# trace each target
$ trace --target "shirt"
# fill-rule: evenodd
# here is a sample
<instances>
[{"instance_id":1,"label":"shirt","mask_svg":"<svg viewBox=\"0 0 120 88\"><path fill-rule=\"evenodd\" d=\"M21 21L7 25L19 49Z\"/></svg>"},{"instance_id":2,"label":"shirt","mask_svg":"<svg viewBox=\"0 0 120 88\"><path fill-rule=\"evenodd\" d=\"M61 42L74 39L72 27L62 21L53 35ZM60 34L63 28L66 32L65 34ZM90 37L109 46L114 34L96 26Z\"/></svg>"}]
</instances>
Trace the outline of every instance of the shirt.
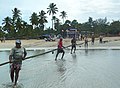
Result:
<instances>
[{"instance_id":1,"label":"shirt","mask_svg":"<svg viewBox=\"0 0 120 88\"><path fill-rule=\"evenodd\" d=\"M61 40L60 42L59 40L58 44L58 48L62 48L63 45Z\"/></svg>"},{"instance_id":2,"label":"shirt","mask_svg":"<svg viewBox=\"0 0 120 88\"><path fill-rule=\"evenodd\" d=\"M72 39L71 41L72 45L76 45L76 39Z\"/></svg>"},{"instance_id":3,"label":"shirt","mask_svg":"<svg viewBox=\"0 0 120 88\"><path fill-rule=\"evenodd\" d=\"M22 63L22 59L26 53L26 51L24 47L18 48L15 47L11 49L10 53L11 57L12 55L13 61L18 60L20 60L16 62L21 63Z\"/></svg>"}]
</instances>

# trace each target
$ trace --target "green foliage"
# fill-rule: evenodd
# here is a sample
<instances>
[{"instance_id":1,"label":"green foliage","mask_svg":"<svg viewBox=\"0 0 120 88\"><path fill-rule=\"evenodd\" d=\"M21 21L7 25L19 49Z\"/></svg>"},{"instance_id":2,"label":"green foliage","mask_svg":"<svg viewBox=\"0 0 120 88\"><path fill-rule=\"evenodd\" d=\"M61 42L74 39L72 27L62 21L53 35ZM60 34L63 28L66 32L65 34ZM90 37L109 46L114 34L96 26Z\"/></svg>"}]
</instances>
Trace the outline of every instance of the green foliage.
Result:
<instances>
[{"instance_id":1,"label":"green foliage","mask_svg":"<svg viewBox=\"0 0 120 88\"><path fill-rule=\"evenodd\" d=\"M120 33L120 21L114 21L110 24L108 33L110 34L117 35Z\"/></svg>"},{"instance_id":2,"label":"green foliage","mask_svg":"<svg viewBox=\"0 0 120 88\"><path fill-rule=\"evenodd\" d=\"M46 15L45 11L41 10L41 12L39 12L39 21L38 19L40 29L42 29L43 30L45 25L44 24L48 22L46 18L48 18L44 15Z\"/></svg>"},{"instance_id":3,"label":"green foliage","mask_svg":"<svg viewBox=\"0 0 120 88\"><path fill-rule=\"evenodd\" d=\"M34 24L37 28L38 24L38 20L39 20L37 13L33 12L32 16L30 18L30 22L31 22L33 26Z\"/></svg>"},{"instance_id":4,"label":"green foliage","mask_svg":"<svg viewBox=\"0 0 120 88\"><path fill-rule=\"evenodd\" d=\"M67 13L64 11L62 11L60 16L61 16L63 20L63 24L64 24L64 20L67 16Z\"/></svg>"},{"instance_id":5,"label":"green foliage","mask_svg":"<svg viewBox=\"0 0 120 88\"><path fill-rule=\"evenodd\" d=\"M3 37L4 37L4 32L2 31L2 27L0 25L0 38Z\"/></svg>"},{"instance_id":6,"label":"green foliage","mask_svg":"<svg viewBox=\"0 0 120 88\"><path fill-rule=\"evenodd\" d=\"M55 15L58 11L58 9L54 3L50 3L50 4L47 9L48 11L46 12L43 10L40 11L38 15L36 12L34 12L32 13L29 20L31 24L29 24L25 21L22 19L21 15L22 15L20 10L16 8L15 7L12 11L12 17L9 17L9 16L3 19L2 27L1 25L0 28L0 37L7 36L5 37L16 38L36 38L40 36L40 35L47 34L62 34L64 31L64 34L66 34L66 30L72 28L78 29L79 32L85 31L91 33L95 33L97 35L101 34L101 33L113 35L117 35L120 34L120 21L113 21L112 23L108 22L106 17L102 19L103 18L100 18L95 20L94 21L92 17L89 17L87 22L81 23L79 23L77 19L70 21L69 19L67 20L64 19L67 17L67 13L64 11L62 11L60 15L59 15L63 21L63 25L60 21ZM46 28L46 30L44 30L45 28L45 24L48 23L46 14L48 13L50 15L52 15L52 28ZM65 35L64 36L65 38Z\"/></svg>"}]
</instances>

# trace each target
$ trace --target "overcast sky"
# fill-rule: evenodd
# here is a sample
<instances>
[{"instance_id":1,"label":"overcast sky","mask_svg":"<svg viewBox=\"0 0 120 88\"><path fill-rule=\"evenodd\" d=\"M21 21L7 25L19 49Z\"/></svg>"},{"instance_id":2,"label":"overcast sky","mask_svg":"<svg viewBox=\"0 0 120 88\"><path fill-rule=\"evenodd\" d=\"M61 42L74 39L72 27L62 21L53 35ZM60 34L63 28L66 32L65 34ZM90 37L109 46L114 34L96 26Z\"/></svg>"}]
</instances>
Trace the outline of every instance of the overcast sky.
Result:
<instances>
[{"instance_id":1,"label":"overcast sky","mask_svg":"<svg viewBox=\"0 0 120 88\"><path fill-rule=\"evenodd\" d=\"M76 19L79 23L87 22L89 17L92 17L93 19L94 20L99 18L103 18L107 17L108 21L116 20L120 20L120 0L0 0L0 26L1 24L3 19L8 16L11 17L12 17L12 11L14 8L18 8L21 11L22 15L22 19L28 22L29 24L29 21L30 17L33 12L39 13L42 10L47 11L47 7L48 7L50 3L52 3L56 4L59 11L56 16L59 18L60 12L64 11L67 12L67 17L66 19L72 20ZM51 16L47 15L48 17L47 19L49 23L45 25L50 26L51 22L50 20ZM62 20L61 21L62 23Z\"/></svg>"}]
</instances>

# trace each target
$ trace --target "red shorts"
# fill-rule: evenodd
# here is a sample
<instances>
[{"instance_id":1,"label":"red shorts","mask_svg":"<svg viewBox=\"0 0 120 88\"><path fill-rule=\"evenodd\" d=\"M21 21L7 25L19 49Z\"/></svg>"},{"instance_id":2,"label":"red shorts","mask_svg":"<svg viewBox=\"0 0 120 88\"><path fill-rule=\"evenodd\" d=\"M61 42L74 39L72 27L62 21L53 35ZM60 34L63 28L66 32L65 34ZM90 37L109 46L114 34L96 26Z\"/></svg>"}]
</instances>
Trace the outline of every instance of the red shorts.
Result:
<instances>
[{"instance_id":1,"label":"red shorts","mask_svg":"<svg viewBox=\"0 0 120 88\"><path fill-rule=\"evenodd\" d=\"M11 70L21 70L21 64L11 64L10 67Z\"/></svg>"}]
</instances>

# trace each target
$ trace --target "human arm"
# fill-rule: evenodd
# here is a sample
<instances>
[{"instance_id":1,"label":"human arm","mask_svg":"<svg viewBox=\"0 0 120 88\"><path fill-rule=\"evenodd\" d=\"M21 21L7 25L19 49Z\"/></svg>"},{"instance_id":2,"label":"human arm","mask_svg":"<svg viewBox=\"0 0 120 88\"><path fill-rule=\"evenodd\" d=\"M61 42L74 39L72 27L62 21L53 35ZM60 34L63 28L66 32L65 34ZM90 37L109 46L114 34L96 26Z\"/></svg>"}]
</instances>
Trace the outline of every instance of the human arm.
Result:
<instances>
[{"instance_id":1,"label":"human arm","mask_svg":"<svg viewBox=\"0 0 120 88\"><path fill-rule=\"evenodd\" d=\"M9 59L10 64L11 63L13 59L14 49L12 48L10 52Z\"/></svg>"},{"instance_id":2,"label":"human arm","mask_svg":"<svg viewBox=\"0 0 120 88\"><path fill-rule=\"evenodd\" d=\"M27 52L25 48L24 49L24 54L22 59L24 60L27 55Z\"/></svg>"},{"instance_id":3,"label":"human arm","mask_svg":"<svg viewBox=\"0 0 120 88\"><path fill-rule=\"evenodd\" d=\"M9 55L9 61L11 64L12 60L12 55Z\"/></svg>"}]
</instances>

